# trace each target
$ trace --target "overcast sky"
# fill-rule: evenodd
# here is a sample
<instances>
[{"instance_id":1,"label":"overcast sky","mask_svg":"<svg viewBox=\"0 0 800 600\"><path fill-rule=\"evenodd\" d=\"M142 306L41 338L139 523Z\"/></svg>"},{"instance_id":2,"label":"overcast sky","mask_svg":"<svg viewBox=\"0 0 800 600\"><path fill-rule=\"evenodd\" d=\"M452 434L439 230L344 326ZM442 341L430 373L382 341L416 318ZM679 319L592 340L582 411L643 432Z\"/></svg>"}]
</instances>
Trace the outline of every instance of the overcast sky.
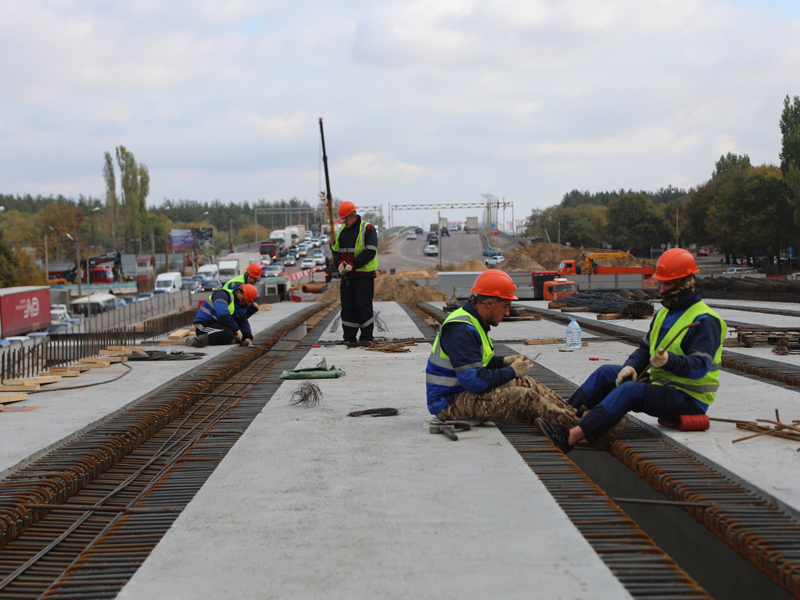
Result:
<instances>
[{"instance_id":1,"label":"overcast sky","mask_svg":"<svg viewBox=\"0 0 800 600\"><path fill-rule=\"evenodd\" d=\"M0 193L104 197L103 154L122 144L147 166L151 177L150 206L166 199L233 202L298 198L315 202L324 185L318 118L323 117L332 193L359 206L416 204L478 202L484 192L513 203L516 218L558 203L568 190L656 189L670 185L687 188L707 181L720 154L747 153L754 164L779 164L779 122L784 96L800 95L800 2L709 0L486 1L470 0L337 1L201 0L4 0L0 10ZM394 212L395 225L428 222L428 212ZM453 210L441 215L460 219L476 211Z\"/></svg>"}]
</instances>

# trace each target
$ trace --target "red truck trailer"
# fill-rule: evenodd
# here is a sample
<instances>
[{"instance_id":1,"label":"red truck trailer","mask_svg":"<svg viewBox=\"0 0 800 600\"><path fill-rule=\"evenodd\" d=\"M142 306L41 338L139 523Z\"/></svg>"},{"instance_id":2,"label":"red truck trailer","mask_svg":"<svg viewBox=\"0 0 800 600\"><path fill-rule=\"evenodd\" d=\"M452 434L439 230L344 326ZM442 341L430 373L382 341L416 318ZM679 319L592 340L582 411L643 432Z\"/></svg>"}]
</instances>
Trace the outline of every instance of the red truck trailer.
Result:
<instances>
[{"instance_id":1,"label":"red truck trailer","mask_svg":"<svg viewBox=\"0 0 800 600\"><path fill-rule=\"evenodd\" d=\"M41 286L29 286L25 287L0 288L0 337L5 337L22 335L39 330L46 329L50 324L50 292L49 287Z\"/></svg>"}]
</instances>

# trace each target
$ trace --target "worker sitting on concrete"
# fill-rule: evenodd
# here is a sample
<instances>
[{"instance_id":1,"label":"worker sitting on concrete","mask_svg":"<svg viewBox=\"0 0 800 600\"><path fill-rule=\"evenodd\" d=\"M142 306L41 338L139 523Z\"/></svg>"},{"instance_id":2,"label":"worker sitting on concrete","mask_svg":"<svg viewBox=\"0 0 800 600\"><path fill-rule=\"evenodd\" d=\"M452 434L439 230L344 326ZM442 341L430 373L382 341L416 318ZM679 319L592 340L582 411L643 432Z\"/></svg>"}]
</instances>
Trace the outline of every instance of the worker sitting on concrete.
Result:
<instances>
[{"instance_id":1,"label":"worker sitting on concrete","mask_svg":"<svg viewBox=\"0 0 800 600\"><path fill-rule=\"evenodd\" d=\"M480 274L474 282L471 298L445 320L435 341L426 366L426 380L428 411L442 421L473 420L499 422L533 422L538 416L566 426L576 425L578 421L576 411L554 392L526 375L533 361L520 354L503 357L494 356L494 348L489 333L490 327L499 325L503 318L508 316L511 302L516 299L514 283L508 274L492 268Z\"/></svg>"},{"instance_id":2,"label":"worker sitting on concrete","mask_svg":"<svg viewBox=\"0 0 800 600\"><path fill-rule=\"evenodd\" d=\"M618 423L629 411L642 412L671 422L684 415L704 415L714 399L719 383L722 348L727 329L725 321L702 301L694 276L699 270L692 255L684 249L674 248L664 253L658 262L654 278L659 281L663 307L653 319L648 334L639 341L639 346L622 366L606 365L597 369L571 397L568 404L577 409L583 406L590 409L577 425L567 429L563 423L554 424L548 419L536 419L537 428L566 454L579 440L599 434ZM636 381L649 367L651 383Z\"/></svg>"},{"instance_id":3,"label":"worker sitting on concrete","mask_svg":"<svg viewBox=\"0 0 800 600\"><path fill-rule=\"evenodd\" d=\"M251 263L243 274L237 276L227 281L222 287L231 291L235 285L240 285L249 284L254 286L262 274L262 268L260 264L256 263ZM258 311L258 305L253 302L248 307L248 317Z\"/></svg>"},{"instance_id":4,"label":"worker sitting on concrete","mask_svg":"<svg viewBox=\"0 0 800 600\"><path fill-rule=\"evenodd\" d=\"M248 284L234 286L232 290L221 288L215 291L209 299L204 302L194 319L196 337L190 337L186 339L186 346L203 347L210 345L224 345L238 342L244 346L250 346L253 338L248 320L248 306L253 303L257 295L255 286Z\"/></svg>"}]
</instances>

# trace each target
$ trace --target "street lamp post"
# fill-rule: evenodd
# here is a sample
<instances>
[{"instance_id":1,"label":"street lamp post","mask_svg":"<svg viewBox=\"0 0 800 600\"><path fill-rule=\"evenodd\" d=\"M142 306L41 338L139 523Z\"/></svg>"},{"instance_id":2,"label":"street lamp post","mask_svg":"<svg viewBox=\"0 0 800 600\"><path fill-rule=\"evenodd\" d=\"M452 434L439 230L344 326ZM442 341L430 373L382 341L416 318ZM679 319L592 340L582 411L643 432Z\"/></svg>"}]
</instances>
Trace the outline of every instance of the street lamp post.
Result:
<instances>
[{"instance_id":1,"label":"street lamp post","mask_svg":"<svg viewBox=\"0 0 800 600\"><path fill-rule=\"evenodd\" d=\"M78 298L82 297L82 285L83 271L81 263L80 252L80 248L78 240L74 238L68 232L65 234L71 241L75 242L76 256L76 264L77 270L76 277L78 284ZM88 264L87 266L87 276L88 274Z\"/></svg>"}]
</instances>

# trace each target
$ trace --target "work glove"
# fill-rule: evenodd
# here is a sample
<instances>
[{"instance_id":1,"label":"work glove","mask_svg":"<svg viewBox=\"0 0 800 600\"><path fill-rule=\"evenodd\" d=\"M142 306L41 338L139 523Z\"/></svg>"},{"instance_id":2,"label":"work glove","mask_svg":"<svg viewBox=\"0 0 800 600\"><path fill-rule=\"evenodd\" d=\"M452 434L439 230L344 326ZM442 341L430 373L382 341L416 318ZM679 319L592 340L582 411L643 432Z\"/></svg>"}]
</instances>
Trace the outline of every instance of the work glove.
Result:
<instances>
[{"instance_id":1,"label":"work glove","mask_svg":"<svg viewBox=\"0 0 800 600\"><path fill-rule=\"evenodd\" d=\"M524 355L520 354L517 354L513 355L507 356L503 358L503 363L502 363L504 367L509 366L518 359L522 358L525 359Z\"/></svg>"},{"instance_id":2,"label":"work glove","mask_svg":"<svg viewBox=\"0 0 800 600\"><path fill-rule=\"evenodd\" d=\"M338 268L339 273L342 278L345 274L347 265L348 264L343 261L339 263Z\"/></svg>"},{"instance_id":3,"label":"work glove","mask_svg":"<svg viewBox=\"0 0 800 600\"><path fill-rule=\"evenodd\" d=\"M244 339L241 343L242 346L251 346L252 344L252 343L251 339L247 338L249 339Z\"/></svg>"},{"instance_id":4,"label":"work glove","mask_svg":"<svg viewBox=\"0 0 800 600\"><path fill-rule=\"evenodd\" d=\"M651 356L650 361L651 366L657 368L663 368L669 360L669 353L665 350L656 353Z\"/></svg>"},{"instance_id":5,"label":"work glove","mask_svg":"<svg viewBox=\"0 0 800 600\"><path fill-rule=\"evenodd\" d=\"M345 268L345 272L348 273L354 270L354 265L351 263L347 263Z\"/></svg>"},{"instance_id":6,"label":"work glove","mask_svg":"<svg viewBox=\"0 0 800 600\"><path fill-rule=\"evenodd\" d=\"M624 366L618 374L616 381L616 385L619 386L622 382L627 380L636 381L637 377L636 369L630 366Z\"/></svg>"},{"instance_id":7,"label":"work glove","mask_svg":"<svg viewBox=\"0 0 800 600\"><path fill-rule=\"evenodd\" d=\"M242 341L242 335L241 331L238 330L234 332L235 341L240 342Z\"/></svg>"},{"instance_id":8,"label":"work glove","mask_svg":"<svg viewBox=\"0 0 800 600\"><path fill-rule=\"evenodd\" d=\"M520 357L513 361L510 366L514 369L516 379L517 378L521 378L526 376L533 361L527 360L523 357Z\"/></svg>"}]
</instances>

